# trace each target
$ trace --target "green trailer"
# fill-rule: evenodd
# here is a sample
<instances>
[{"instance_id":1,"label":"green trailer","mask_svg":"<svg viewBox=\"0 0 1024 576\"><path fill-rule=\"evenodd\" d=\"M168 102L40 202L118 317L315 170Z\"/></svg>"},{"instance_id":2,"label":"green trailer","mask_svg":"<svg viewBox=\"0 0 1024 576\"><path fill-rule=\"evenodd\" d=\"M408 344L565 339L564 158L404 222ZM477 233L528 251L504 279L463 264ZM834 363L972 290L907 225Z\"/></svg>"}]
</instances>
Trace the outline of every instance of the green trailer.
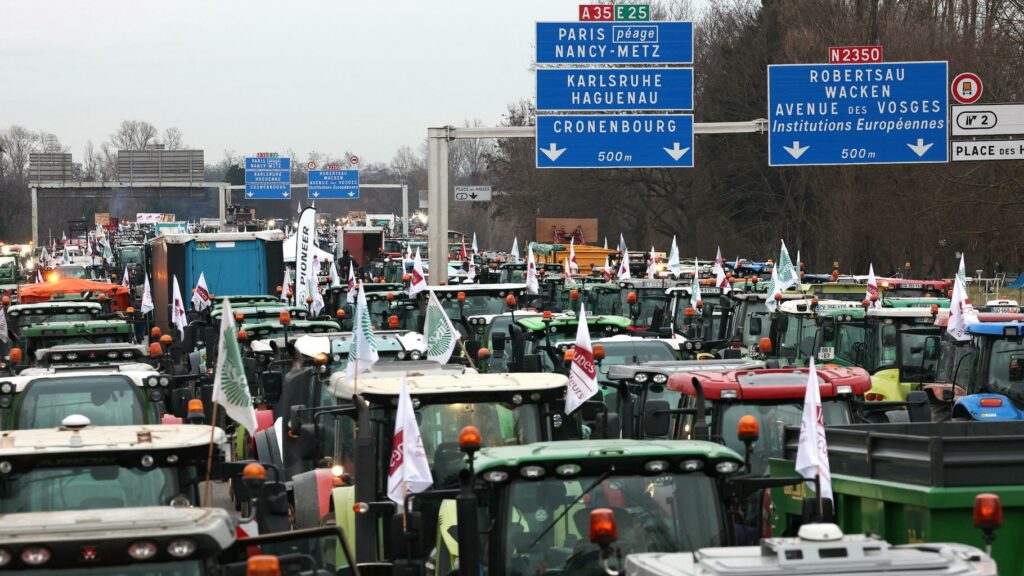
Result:
<instances>
[{"instance_id":1,"label":"green trailer","mask_svg":"<svg viewBox=\"0 0 1024 576\"><path fill-rule=\"evenodd\" d=\"M826 431L836 512L836 522L845 533L873 533L893 544L911 544L927 542L954 542L985 548L982 532L973 526L973 510L976 496L985 492L999 495L1003 510L1003 526L997 531L992 553L1002 574L1024 574L1024 549L1017 544L1024 540L1024 460L1018 456L1024 452L1024 422L945 422L941 423L881 424L827 427ZM813 491L803 485L772 489L773 515L772 521L773 535L794 535L800 523L804 499ZM786 428L786 459L771 459L770 474L776 476L793 476L800 428Z\"/></svg>"}]
</instances>

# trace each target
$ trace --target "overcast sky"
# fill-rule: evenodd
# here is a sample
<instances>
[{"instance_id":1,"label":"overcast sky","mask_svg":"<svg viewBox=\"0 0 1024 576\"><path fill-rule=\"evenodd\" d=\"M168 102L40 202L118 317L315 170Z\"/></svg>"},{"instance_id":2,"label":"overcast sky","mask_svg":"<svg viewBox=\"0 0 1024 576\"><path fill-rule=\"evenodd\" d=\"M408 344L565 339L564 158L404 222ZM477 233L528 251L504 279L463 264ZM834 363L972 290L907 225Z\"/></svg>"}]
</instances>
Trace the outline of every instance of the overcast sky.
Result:
<instances>
[{"instance_id":1,"label":"overcast sky","mask_svg":"<svg viewBox=\"0 0 1024 576\"><path fill-rule=\"evenodd\" d=\"M369 161L389 162L400 145L418 146L429 127L477 118L496 125L510 100L533 96L534 81L529 69L534 42L534 21L576 20L578 0L305 0L298 2L255 0L0 0L0 128L14 124L55 133L79 161L88 138L98 145L125 119L147 120L161 130L177 125L190 146L205 149L207 162L218 162L226 149L242 154L293 149L301 156L312 150L339 155L350 149Z\"/></svg>"}]
</instances>

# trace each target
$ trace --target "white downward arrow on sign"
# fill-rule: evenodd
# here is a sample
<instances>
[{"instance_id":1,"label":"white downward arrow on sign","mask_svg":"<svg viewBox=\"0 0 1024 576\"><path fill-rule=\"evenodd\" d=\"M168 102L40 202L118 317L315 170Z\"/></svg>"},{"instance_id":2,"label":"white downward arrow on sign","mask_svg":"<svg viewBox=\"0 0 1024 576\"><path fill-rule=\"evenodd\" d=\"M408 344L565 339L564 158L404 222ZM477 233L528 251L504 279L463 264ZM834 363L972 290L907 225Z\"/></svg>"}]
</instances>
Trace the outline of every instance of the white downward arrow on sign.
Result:
<instances>
[{"instance_id":1,"label":"white downward arrow on sign","mask_svg":"<svg viewBox=\"0 0 1024 576\"><path fill-rule=\"evenodd\" d=\"M555 161L565 152L566 148L558 149L555 143L550 143L548 148L540 148L541 152L542 152L548 157L551 162Z\"/></svg>"},{"instance_id":2,"label":"white downward arrow on sign","mask_svg":"<svg viewBox=\"0 0 1024 576\"><path fill-rule=\"evenodd\" d=\"M798 159L809 149L809 145L807 146L801 147L799 141L794 141L792 147L783 146L784 150L786 150L794 159Z\"/></svg>"},{"instance_id":3,"label":"white downward arrow on sign","mask_svg":"<svg viewBox=\"0 0 1024 576\"><path fill-rule=\"evenodd\" d=\"M921 158L933 145L932 143L925 144L923 138L918 138L916 145L912 144L907 144L908 147L913 151Z\"/></svg>"},{"instance_id":4,"label":"white downward arrow on sign","mask_svg":"<svg viewBox=\"0 0 1024 576\"><path fill-rule=\"evenodd\" d=\"M689 147L681 148L678 142L674 142L672 148L663 147L663 150L670 155L671 158L675 161L677 161L691 149Z\"/></svg>"}]
</instances>

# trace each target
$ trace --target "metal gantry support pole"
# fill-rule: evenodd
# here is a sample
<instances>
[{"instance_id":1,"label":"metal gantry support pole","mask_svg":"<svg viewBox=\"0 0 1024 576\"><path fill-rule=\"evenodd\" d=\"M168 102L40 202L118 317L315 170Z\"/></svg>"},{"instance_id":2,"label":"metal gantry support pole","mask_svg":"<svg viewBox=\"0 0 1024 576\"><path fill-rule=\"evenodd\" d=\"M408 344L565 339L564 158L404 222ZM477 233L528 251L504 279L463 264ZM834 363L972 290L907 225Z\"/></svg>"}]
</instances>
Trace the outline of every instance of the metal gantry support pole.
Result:
<instances>
[{"instance_id":1,"label":"metal gantry support pole","mask_svg":"<svg viewBox=\"0 0 1024 576\"><path fill-rule=\"evenodd\" d=\"M428 244L430 271L428 275L430 284L435 285L447 279L448 255L448 200L450 192L448 188L448 149L450 140L460 139L535 138L536 126L486 127L460 127L446 126L437 128L428 128ZM752 121L699 123L694 123L694 134L767 133L767 119L757 119Z\"/></svg>"},{"instance_id":2,"label":"metal gantry support pole","mask_svg":"<svg viewBox=\"0 0 1024 576\"><path fill-rule=\"evenodd\" d=\"M38 205L38 193L37 188L33 186L31 189L31 209L32 231L32 240L33 246L39 246L39 233L38 226L39 228Z\"/></svg>"},{"instance_id":3,"label":"metal gantry support pole","mask_svg":"<svg viewBox=\"0 0 1024 576\"><path fill-rule=\"evenodd\" d=\"M402 186L402 229L403 237L409 238L409 209L408 186L404 184Z\"/></svg>"}]
</instances>

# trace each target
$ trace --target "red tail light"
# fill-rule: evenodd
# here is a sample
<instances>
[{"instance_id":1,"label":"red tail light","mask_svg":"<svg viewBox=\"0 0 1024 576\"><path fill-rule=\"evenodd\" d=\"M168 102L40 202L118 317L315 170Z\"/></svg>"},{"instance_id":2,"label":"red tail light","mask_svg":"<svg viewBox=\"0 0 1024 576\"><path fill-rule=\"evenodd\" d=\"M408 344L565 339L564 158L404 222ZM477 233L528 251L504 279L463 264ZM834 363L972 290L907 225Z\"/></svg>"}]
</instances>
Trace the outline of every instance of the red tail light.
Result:
<instances>
[{"instance_id":1,"label":"red tail light","mask_svg":"<svg viewBox=\"0 0 1024 576\"><path fill-rule=\"evenodd\" d=\"M980 401L980 406L982 407L995 408L1002 407L1003 403L1001 398L982 398Z\"/></svg>"}]
</instances>

